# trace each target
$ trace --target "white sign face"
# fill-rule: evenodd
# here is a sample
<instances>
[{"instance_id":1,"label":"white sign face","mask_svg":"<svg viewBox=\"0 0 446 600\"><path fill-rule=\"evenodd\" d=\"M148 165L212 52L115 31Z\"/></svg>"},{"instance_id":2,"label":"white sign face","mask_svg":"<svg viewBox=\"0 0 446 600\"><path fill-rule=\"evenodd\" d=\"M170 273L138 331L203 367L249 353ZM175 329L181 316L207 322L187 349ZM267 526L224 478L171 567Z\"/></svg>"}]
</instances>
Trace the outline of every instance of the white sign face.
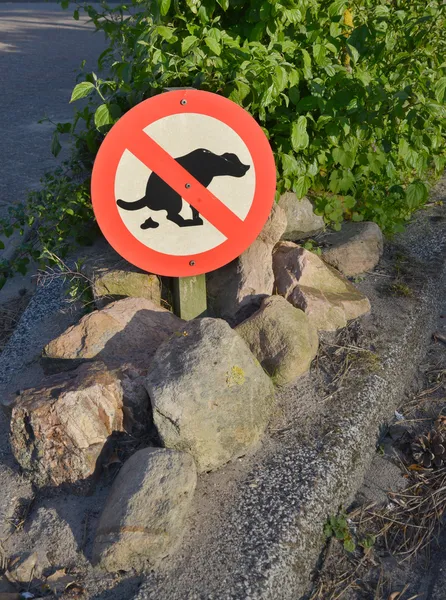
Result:
<instances>
[{"instance_id":1,"label":"white sign face","mask_svg":"<svg viewBox=\"0 0 446 600\"><path fill-rule=\"evenodd\" d=\"M148 135L197 179L241 220L245 219L252 205L255 193L256 175L252 157L245 143L233 129L224 123L210 116L193 113L169 115L148 125L143 131ZM119 214L125 226L136 239L144 245L158 252L176 256L186 256L205 252L222 244L227 239L219 230L202 217L177 195L177 209L169 210L165 203L170 201L166 192L166 184L159 186L159 177L127 149L119 161L114 183L114 188Z\"/></svg>"}]
</instances>

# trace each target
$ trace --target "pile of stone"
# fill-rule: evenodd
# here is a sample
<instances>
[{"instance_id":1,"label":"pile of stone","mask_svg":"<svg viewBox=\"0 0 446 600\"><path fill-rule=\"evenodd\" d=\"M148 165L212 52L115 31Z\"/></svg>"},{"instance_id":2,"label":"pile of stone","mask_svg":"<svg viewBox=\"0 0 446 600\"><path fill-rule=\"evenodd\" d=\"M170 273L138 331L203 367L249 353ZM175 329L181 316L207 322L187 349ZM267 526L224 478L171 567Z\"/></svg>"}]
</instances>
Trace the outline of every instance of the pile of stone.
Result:
<instances>
[{"instance_id":1,"label":"pile of stone","mask_svg":"<svg viewBox=\"0 0 446 600\"><path fill-rule=\"evenodd\" d=\"M368 224L353 224L326 244L326 262L295 243L323 228L322 219L315 216L310 203L286 196L276 205L261 235L241 257L209 276L208 286L215 316L185 322L160 306L161 292L158 279L120 264L117 269L98 260L99 268L88 273L99 309L85 316L43 349L42 361L47 376L40 386L20 393L11 407L11 443L15 458L36 486L68 486L77 493L89 493L110 454L110 438L117 433L128 434L147 443L124 463L113 484L97 529L93 552L95 561L108 571L153 569L180 544L199 474L221 468L224 464L253 450L261 440L275 407L274 386L285 386L308 371L318 349L318 332L335 330L370 310L369 302L342 273L374 268L382 251L381 231ZM155 427L156 438L147 437L148 430Z\"/></svg>"}]
</instances>

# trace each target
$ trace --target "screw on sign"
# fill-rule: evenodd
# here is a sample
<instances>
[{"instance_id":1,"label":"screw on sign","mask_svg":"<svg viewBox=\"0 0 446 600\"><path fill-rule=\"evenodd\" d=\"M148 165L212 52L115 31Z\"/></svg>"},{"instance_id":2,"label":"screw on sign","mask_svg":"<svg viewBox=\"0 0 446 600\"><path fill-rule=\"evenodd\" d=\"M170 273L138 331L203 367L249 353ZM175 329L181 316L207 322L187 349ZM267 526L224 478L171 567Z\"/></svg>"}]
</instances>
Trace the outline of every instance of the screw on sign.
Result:
<instances>
[{"instance_id":1,"label":"screw on sign","mask_svg":"<svg viewBox=\"0 0 446 600\"><path fill-rule=\"evenodd\" d=\"M92 199L95 216L104 235L113 248L129 262L149 272L174 277L196 276L219 268L239 256L257 237L270 214L275 195L276 173L272 151L262 130L249 113L231 101L215 94L194 90L179 90L165 93L140 103L124 115L108 133L97 155L92 174Z\"/></svg>"}]
</instances>

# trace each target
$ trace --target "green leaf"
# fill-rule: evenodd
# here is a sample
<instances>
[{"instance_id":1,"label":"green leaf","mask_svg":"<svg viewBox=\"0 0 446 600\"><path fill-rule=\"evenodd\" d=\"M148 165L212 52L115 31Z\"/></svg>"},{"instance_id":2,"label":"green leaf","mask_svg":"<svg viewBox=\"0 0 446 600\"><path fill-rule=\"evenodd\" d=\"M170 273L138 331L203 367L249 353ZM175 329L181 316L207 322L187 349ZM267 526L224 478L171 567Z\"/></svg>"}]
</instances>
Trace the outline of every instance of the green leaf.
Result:
<instances>
[{"instance_id":1,"label":"green leaf","mask_svg":"<svg viewBox=\"0 0 446 600\"><path fill-rule=\"evenodd\" d=\"M79 19L79 10L77 9L73 12L73 16L74 20L78 21Z\"/></svg>"},{"instance_id":2,"label":"green leaf","mask_svg":"<svg viewBox=\"0 0 446 600\"><path fill-rule=\"evenodd\" d=\"M229 6L229 0L217 0L217 3L221 6L224 11L228 10Z\"/></svg>"},{"instance_id":3,"label":"green leaf","mask_svg":"<svg viewBox=\"0 0 446 600\"><path fill-rule=\"evenodd\" d=\"M198 12L198 8L201 3L201 1L199 0L186 0L186 3L191 11L195 14L199 13Z\"/></svg>"},{"instance_id":4,"label":"green leaf","mask_svg":"<svg viewBox=\"0 0 446 600\"><path fill-rule=\"evenodd\" d=\"M5 247L5 245L3 241L1 239L0 242L0 250L3 250Z\"/></svg>"},{"instance_id":5,"label":"green leaf","mask_svg":"<svg viewBox=\"0 0 446 600\"><path fill-rule=\"evenodd\" d=\"M294 150L297 151L307 148L309 141L309 137L307 131L307 118L303 116L300 116L297 121L292 122L291 135L291 142Z\"/></svg>"},{"instance_id":6,"label":"green leaf","mask_svg":"<svg viewBox=\"0 0 446 600\"><path fill-rule=\"evenodd\" d=\"M446 89L446 77L442 77L435 83L434 88L435 97L440 104L446 101L446 95L445 97Z\"/></svg>"},{"instance_id":7,"label":"green leaf","mask_svg":"<svg viewBox=\"0 0 446 600\"><path fill-rule=\"evenodd\" d=\"M354 552L356 547L355 544L354 540L350 537L347 537L344 541L344 545L343 543L344 549L348 552Z\"/></svg>"},{"instance_id":8,"label":"green leaf","mask_svg":"<svg viewBox=\"0 0 446 600\"><path fill-rule=\"evenodd\" d=\"M54 156L57 157L60 152L62 148L59 140L59 136L57 132L54 132L52 139L51 151Z\"/></svg>"},{"instance_id":9,"label":"green leaf","mask_svg":"<svg viewBox=\"0 0 446 600\"><path fill-rule=\"evenodd\" d=\"M303 59L303 72L305 79L311 79L312 77L311 62L311 58L307 50L303 49L302 51Z\"/></svg>"},{"instance_id":10,"label":"green leaf","mask_svg":"<svg viewBox=\"0 0 446 600\"><path fill-rule=\"evenodd\" d=\"M316 64L320 65L320 66L324 64L326 55L326 48L321 44L314 44L313 47L313 56L315 60Z\"/></svg>"},{"instance_id":11,"label":"green leaf","mask_svg":"<svg viewBox=\"0 0 446 600\"><path fill-rule=\"evenodd\" d=\"M298 167L296 158L291 155L286 154L282 155L282 162L283 172L285 176L290 175L294 175L297 173L297 169Z\"/></svg>"},{"instance_id":12,"label":"green leaf","mask_svg":"<svg viewBox=\"0 0 446 600\"><path fill-rule=\"evenodd\" d=\"M275 69L274 74L272 78L274 83L279 91L283 91L287 84L287 78L288 80L287 74L284 68L280 66L276 66Z\"/></svg>"},{"instance_id":13,"label":"green leaf","mask_svg":"<svg viewBox=\"0 0 446 600\"><path fill-rule=\"evenodd\" d=\"M162 16L166 16L168 13L170 8L171 2L171 0L160 0L159 3L160 8L160 12Z\"/></svg>"},{"instance_id":14,"label":"green leaf","mask_svg":"<svg viewBox=\"0 0 446 600\"><path fill-rule=\"evenodd\" d=\"M113 123L113 118L110 112L110 107L106 104L101 104L97 109L94 116L94 121L97 128L99 128Z\"/></svg>"},{"instance_id":15,"label":"green leaf","mask_svg":"<svg viewBox=\"0 0 446 600\"><path fill-rule=\"evenodd\" d=\"M73 90L71 98L70 103L85 97L89 95L95 88L94 84L86 81L81 83L77 84Z\"/></svg>"},{"instance_id":16,"label":"green leaf","mask_svg":"<svg viewBox=\"0 0 446 600\"><path fill-rule=\"evenodd\" d=\"M328 13L330 17L333 17L337 16L342 15L347 7L347 2L344 0L337 0L331 4L328 9Z\"/></svg>"},{"instance_id":17,"label":"green leaf","mask_svg":"<svg viewBox=\"0 0 446 600\"><path fill-rule=\"evenodd\" d=\"M348 49L351 56L353 60L354 64L356 64L358 62L360 55L358 51L353 45L349 44L347 44Z\"/></svg>"},{"instance_id":18,"label":"green leaf","mask_svg":"<svg viewBox=\"0 0 446 600\"><path fill-rule=\"evenodd\" d=\"M174 32L173 28L165 26L157 26L156 31L161 37L167 41L171 40L174 36Z\"/></svg>"},{"instance_id":19,"label":"green leaf","mask_svg":"<svg viewBox=\"0 0 446 600\"><path fill-rule=\"evenodd\" d=\"M205 40L206 45L210 48L212 52L219 56L221 53L221 47L218 41L211 37L206 37Z\"/></svg>"},{"instance_id":20,"label":"green leaf","mask_svg":"<svg viewBox=\"0 0 446 600\"><path fill-rule=\"evenodd\" d=\"M428 191L426 187L422 181L412 182L407 188L406 191L406 198L410 209L414 210L423 204L427 199L428 195Z\"/></svg>"},{"instance_id":21,"label":"green leaf","mask_svg":"<svg viewBox=\"0 0 446 600\"><path fill-rule=\"evenodd\" d=\"M182 42L181 48L182 50L182 54L185 55L191 48L194 45L198 42L198 38L194 35L190 35L190 36L185 37Z\"/></svg>"},{"instance_id":22,"label":"green leaf","mask_svg":"<svg viewBox=\"0 0 446 600\"><path fill-rule=\"evenodd\" d=\"M309 189L311 185L311 178L307 176L300 176L293 187L293 189L299 199L303 198L305 196Z\"/></svg>"},{"instance_id":23,"label":"green leaf","mask_svg":"<svg viewBox=\"0 0 446 600\"><path fill-rule=\"evenodd\" d=\"M375 9L375 16L378 18L385 18L389 16L390 14L390 9L386 6L382 5L378 5Z\"/></svg>"}]
</instances>

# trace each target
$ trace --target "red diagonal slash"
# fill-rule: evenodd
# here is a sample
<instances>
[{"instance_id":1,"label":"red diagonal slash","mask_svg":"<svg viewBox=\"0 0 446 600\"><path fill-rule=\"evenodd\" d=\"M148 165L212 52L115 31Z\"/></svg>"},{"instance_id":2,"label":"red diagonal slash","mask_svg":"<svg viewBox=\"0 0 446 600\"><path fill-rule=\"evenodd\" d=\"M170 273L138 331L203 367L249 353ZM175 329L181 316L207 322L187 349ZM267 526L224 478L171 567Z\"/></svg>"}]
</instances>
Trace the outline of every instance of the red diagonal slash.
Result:
<instances>
[{"instance_id":1,"label":"red diagonal slash","mask_svg":"<svg viewBox=\"0 0 446 600\"><path fill-rule=\"evenodd\" d=\"M198 210L201 215L228 238L243 234L244 222L213 194L197 180L154 140L142 130L132 131L132 139L127 145L128 150L154 172L189 204ZM186 184L190 184L190 188L186 188Z\"/></svg>"}]
</instances>

